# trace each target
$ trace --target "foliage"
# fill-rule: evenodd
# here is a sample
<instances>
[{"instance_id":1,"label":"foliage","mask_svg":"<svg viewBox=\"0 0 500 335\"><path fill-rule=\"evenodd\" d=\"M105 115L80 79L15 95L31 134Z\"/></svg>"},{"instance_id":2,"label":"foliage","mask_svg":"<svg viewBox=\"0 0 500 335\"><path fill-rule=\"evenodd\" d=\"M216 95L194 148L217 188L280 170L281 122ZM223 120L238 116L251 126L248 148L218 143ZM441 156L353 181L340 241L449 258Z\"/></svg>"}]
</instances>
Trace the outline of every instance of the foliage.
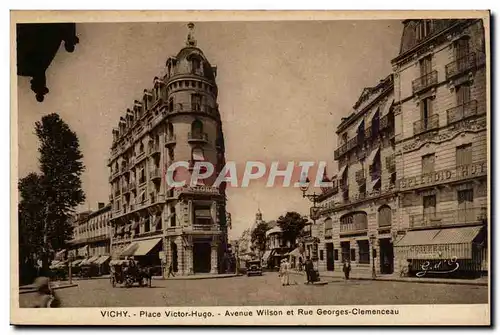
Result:
<instances>
[{"instance_id":1,"label":"foliage","mask_svg":"<svg viewBox=\"0 0 500 335\"><path fill-rule=\"evenodd\" d=\"M84 170L84 166L82 162L83 155L80 151L78 137L57 114L48 114L35 124L35 131L40 143L39 150L39 157L40 175L32 173L20 180L19 185L20 196L19 209L19 230L23 237L23 244L28 243L34 252L44 254L45 258L49 250L57 250L65 247L65 242L71 238L72 230L70 219L74 208L86 199L81 184L81 176ZM47 266L45 259L43 267Z\"/></svg>"},{"instance_id":2,"label":"foliage","mask_svg":"<svg viewBox=\"0 0 500 335\"><path fill-rule=\"evenodd\" d=\"M251 239L252 245L256 247L261 251L265 250L266 244L266 231L268 230L268 226L267 223L263 222L259 222L253 231L252 230Z\"/></svg>"},{"instance_id":3,"label":"foliage","mask_svg":"<svg viewBox=\"0 0 500 335\"><path fill-rule=\"evenodd\" d=\"M306 225L308 221L303 216L296 212L287 212L284 216L280 216L277 221L277 225L280 227L283 233L283 240L285 244L288 240L292 246L295 245L296 239L300 236L301 232Z\"/></svg>"}]
</instances>

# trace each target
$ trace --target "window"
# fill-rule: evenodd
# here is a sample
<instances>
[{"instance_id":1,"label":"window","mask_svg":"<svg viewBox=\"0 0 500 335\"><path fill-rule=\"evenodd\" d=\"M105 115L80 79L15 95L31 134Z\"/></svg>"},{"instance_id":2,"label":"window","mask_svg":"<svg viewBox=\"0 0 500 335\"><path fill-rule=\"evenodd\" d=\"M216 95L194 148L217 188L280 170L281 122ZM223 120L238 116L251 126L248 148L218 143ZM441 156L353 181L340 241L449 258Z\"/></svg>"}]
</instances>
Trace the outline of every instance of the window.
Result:
<instances>
[{"instance_id":1,"label":"window","mask_svg":"<svg viewBox=\"0 0 500 335\"><path fill-rule=\"evenodd\" d=\"M456 60L464 60L464 59L469 53L469 38L465 37L466 38L461 38L455 42L455 54ZM459 67L461 62L460 63L459 61Z\"/></svg>"},{"instance_id":2,"label":"window","mask_svg":"<svg viewBox=\"0 0 500 335\"><path fill-rule=\"evenodd\" d=\"M343 145L347 143L348 141L348 137L347 133L343 133L345 134L342 134L342 138L341 145Z\"/></svg>"},{"instance_id":3,"label":"window","mask_svg":"<svg viewBox=\"0 0 500 335\"><path fill-rule=\"evenodd\" d=\"M191 69L193 74L199 74L201 71L201 61L197 58L193 58L191 61Z\"/></svg>"},{"instance_id":4,"label":"window","mask_svg":"<svg viewBox=\"0 0 500 335\"><path fill-rule=\"evenodd\" d=\"M202 148L198 147L194 147L192 150L192 161L193 163L199 161L204 161L204 153Z\"/></svg>"},{"instance_id":5,"label":"window","mask_svg":"<svg viewBox=\"0 0 500 335\"><path fill-rule=\"evenodd\" d=\"M339 259L339 251L340 250L336 249L334 251L334 260L338 261Z\"/></svg>"},{"instance_id":6,"label":"window","mask_svg":"<svg viewBox=\"0 0 500 335\"><path fill-rule=\"evenodd\" d=\"M422 156L422 174L426 174L434 172L435 162L435 154L430 154Z\"/></svg>"},{"instance_id":7,"label":"window","mask_svg":"<svg viewBox=\"0 0 500 335\"><path fill-rule=\"evenodd\" d=\"M420 60L420 74L422 77L432 72L432 62L431 57L426 57Z\"/></svg>"},{"instance_id":8,"label":"window","mask_svg":"<svg viewBox=\"0 0 500 335\"><path fill-rule=\"evenodd\" d=\"M169 112L173 112L174 108L174 102L173 98L170 98L169 101L168 108Z\"/></svg>"},{"instance_id":9,"label":"window","mask_svg":"<svg viewBox=\"0 0 500 335\"><path fill-rule=\"evenodd\" d=\"M457 147L456 150L456 164L457 168L462 167L467 169L468 165L472 164L472 144L470 143L468 144L462 145Z\"/></svg>"},{"instance_id":10,"label":"window","mask_svg":"<svg viewBox=\"0 0 500 335\"><path fill-rule=\"evenodd\" d=\"M392 211L390 207L386 206L383 206L379 208L378 213L378 226L381 227L390 227L392 224Z\"/></svg>"},{"instance_id":11,"label":"window","mask_svg":"<svg viewBox=\"0 0 500 335\"><path fill-rule=\"evenodd\" d=\"M199 94L192 94L191 97L192 110L195 111L200 111L201 101L201 95Z\"/></svg>"},{"instance_id":12,"label":"window","mask_svg":"<svg viewBox=\"0 0 500 335\"><path fill-rule=\"evenodd\" d=\"M434 217L436 212L436 195L430 195L426 196L423 196L423 208L424 216L427 217Z\"/></svg>"},{"instance_id":13,"label":"window","mask_svg":"<svg viewBox=\"0 0 500 335\"><path fill-rule=\"evenodd\" d=\"M432 115L432 99L430 98L425 98L420 101L421 120L425 121L424 122L424 129L427 129L428 124L428 120Z\"/></svg>"},{"instance_id":14,"label":"window","mask_svg":"<svg viewBox=\"0 0 500 335\"><path fill-rule=\"evenodd\" d=\"M320 258L320 260L324 260L324 250L320 250L319 260Z\"/></svg>"},{"instance_id":15,"label":"window","mask_svg":"<svg viewBox=\"0 0 500 335\"><path fill-rule=\"evenodd\" d=\"M456 90L457 106L461 106L470 102L471 93L470 86L467 82L466 84L459 85Z\"/></svg>"},{"instance_id":16,"label":"window","mask_svg":"<svg viewBox=\"0 0 500 335\"><path fill-rule=\"evenodd\" d=\"M171 227L175 227L176 225L176 216L175 207L171 206L170 209L170 225Z\"/></svg>"},{"instance_id":17,"label":"window","mask_svg":"<svg viewBox=\"0 0 500 335\"><path fill-rule=\"evenodd\" d=\"M200 120L196 120L192 122L191 126L191 130L192 136L198 138L195 136L201 136L201 135L203 132L203 124Z\"/></svg>"},{"instance_id":18,"label":"window","mask_svg":"<svg viewBox=\"0 0 500 335\"><path fill-rule=\"evenodd\" d=\"M417 41L419 41L423 39L429 35L431 33L432 29L432 21L430 20L421 20L417 23L416 28L416 37Z\"/></svg>"},{"instance_id":19,"label":"window","mask_svg":"<svg viewBox=\"0 0 500 335\"><path fill-rule=\"evenodd\" d=\"M460 211L461 211L472 208L473 206L473 189L467 189L465 190L461 190L457 192L458 204L459 212L458 217L460 220L461 215Z\"/></svg>"},{"instance_id":20,"label":"window","mask_svg":"<svg viewBox=\"0 0 500 335\"><path fill-rule=\"evenodd\" d=\"M333 229L333 225L332 220L331 218L327 218L325 221L325 237L330 237L334 234L332 234Z\"/></svg>"},{"instance_id":21,"label":"window","mask_svg":"<svg viewBox=\"0 0 500 335\"><path fill-rule=\"evenodd\" d=\"M151 223L150 220L152 218L148 217L145 221L144 228L145 226L144 232L149 232L150 230Z\"/></svg>"},{"instance_id":22,"label":"window","mask_svg":"<svg viewBox=\"0 0 500 335\"><path fill-rule=\"evenodd\" d=\"M352 262L356 261L356 249L351 249L350 252L350 261L354 261Z\"/></svg>"},{"instance_id":23,"label":"window","mask_svg":"<svg viewBox=\"0 0 500 335\"><path fill-rule=\"evenodd\" d=\"M205 226L211 226L213 222L211 212L211 206L209 205L195 205L194 208L194 213L195 221L196 225ZM276 244L279 241L275 241Z\"/></svg>"},{"instance_id":24,"label":"window","mask_svg":"<svg viewBox=\"0 0 500 335\"><path fill-rule=\"evenodd\" d=\"M341 243L342 261L346 261L350 260L350 242L341 242Z\"/></svg>"},{"instance_id":25,"label":"window","mask_svg":"<svg viewBox=\"0 0 500 335\"><path fill-rule=\"evenodd\" d=\"M363 264L368 264L370 263L370 259L369 242L368 240L359 240L361 241L357 241L358 245L359 256L359 260L358 263Z\"/></svg>"}]
</instances>

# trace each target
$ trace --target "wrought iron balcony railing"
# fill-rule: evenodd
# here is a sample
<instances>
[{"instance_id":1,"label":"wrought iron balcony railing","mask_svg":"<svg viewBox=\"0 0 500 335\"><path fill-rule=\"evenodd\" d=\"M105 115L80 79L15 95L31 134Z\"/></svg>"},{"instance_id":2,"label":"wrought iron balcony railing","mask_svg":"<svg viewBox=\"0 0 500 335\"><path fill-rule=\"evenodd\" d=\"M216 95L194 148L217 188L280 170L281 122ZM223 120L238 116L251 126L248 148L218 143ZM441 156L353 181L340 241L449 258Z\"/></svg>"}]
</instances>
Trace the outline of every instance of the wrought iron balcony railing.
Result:
<instances>
[{"instance_id":1,"label":"wrought iron balcony railing","mask_svg":"<svg viewBox=\"0 0 500 335\"><path fill-rule=\"evenodd\" d=\"M410 228L430 228L444 226L448 225L467 224L479 223L485 221L487 218L487 207L476 207L474 208L457 209L455 210L441 211L433 213L429 213L414 215L410 215Z\"/></svg>"},{"instance_id":2,"label":"wrought iron balcony railing","mask_svg":"<svg viewBox=\"0 0 500 335\"><path fill-rule=\"evenodd\" d=\"M438 74L436 70L434 70L412 81L412 88L413 94L416 94L431 87L438 84Z\"/></svg>"},{"instance_id":3,"label":"wrought iron balcony railing","mask_svg":"<svg viewBox=\"0 0 500 335\"><path fill-rule=\"evenodd\" d=\"M477 61L476 54L472 52L450 63L445 66L446 79L448 80L456 76L464 73L475 68L477 65Z\"/></svg>"},{"instance_id":4,"label":"wrought iron balcony railing","mask_svg":"<svg viewBox=\"0 0 500 335\"><path fill-rule=\"evenodd\" d=\"M434 114L427 118L414 122L413 127L414 131L414 135L417 135L427 131L439 128L439 116L438 114Z\"/></svg>"},{"instance_id":5,"label":"wrought iron balcony railing","mask_svg":"<svg viewBox=\"0 0 500 335\"><path fill-rule=\"evenodd\" d=\"M340 224L340 232L343 233L355 232L359 231L363 231L368 229L368 222L366 221L359 221L361 222L341 223Z\"/></svg>"},{"instance_id":6,"label":"wrought iron balcony railing","mask_svg":"<svg viewBox=\"0 0 500 335\"><path fill-rule=\"evenodd\" d=\"M472 100L470 101L465 103L461 105L451 108L447 110L447 123L449 124L454 123L461 120L466 119L472 116L477 115L477 102L476 100Z\"/></svg>"}]
</instances>

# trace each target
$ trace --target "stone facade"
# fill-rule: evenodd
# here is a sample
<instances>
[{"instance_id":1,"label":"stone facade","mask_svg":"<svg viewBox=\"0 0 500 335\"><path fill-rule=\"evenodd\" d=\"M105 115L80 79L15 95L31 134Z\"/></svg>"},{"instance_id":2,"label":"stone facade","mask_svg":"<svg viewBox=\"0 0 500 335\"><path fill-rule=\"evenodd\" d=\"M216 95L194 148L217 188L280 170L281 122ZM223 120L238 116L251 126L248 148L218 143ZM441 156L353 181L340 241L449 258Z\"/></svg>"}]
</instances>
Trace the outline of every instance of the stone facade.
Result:
<instances>
[{"instance_id":1,"label":"stone facade","mask_svg":"<svg viewBox=\"0 0 500 335\"><path fill-rule=\"evenodd\" d=\"M113 131L114 138L111 157L109 161L111 192L110 198L113 205L113 246L115 259L131 243L161 238L160 247L156 247L156 255L150 255L149 261L157 265L161 261L165 272L171 263L175 272L181 276L201 272L217 273L222 266L220 262L226 252L227 234L225 203L225 185L216 188L211 186L225 163L222 127L217 101L216 68L211 65L201 50L196 45L192 30L194 26L189 24L190 32L184 48L174 57L169 57L166 63L166 75L155 78L152 90L145 90L141 101L135 100L133 110L127 110L126 117L121 118L118 128ZM182 161L188 163L189 168L175 170L173 180L189 182L195 162L211 162L215 168L213 176L198 185L175 188L168 185L166 171L171 164Z\"/></svg>"}]
</instances>

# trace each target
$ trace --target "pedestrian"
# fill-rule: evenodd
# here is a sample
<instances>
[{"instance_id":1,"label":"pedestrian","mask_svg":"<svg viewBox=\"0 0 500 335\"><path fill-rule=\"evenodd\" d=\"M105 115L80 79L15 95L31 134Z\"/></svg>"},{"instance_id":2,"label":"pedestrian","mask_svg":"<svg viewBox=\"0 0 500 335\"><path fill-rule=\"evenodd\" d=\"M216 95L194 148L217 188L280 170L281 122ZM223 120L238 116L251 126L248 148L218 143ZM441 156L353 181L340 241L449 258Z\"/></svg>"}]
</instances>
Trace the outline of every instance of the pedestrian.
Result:
<instances>
[{"instance_id":1,"label":"pedestrian","mask_svg":"<svg viewBox=\"0 0 500 335\"><path fill-rule=\"evenodd\" d=\"M345 280L348 280L351 269L350 261L348 261L344 260L343 269L343 270L345 276Z\"/></svg>"},{"instance_id":2,"label":"pedestrian","mask_svg":"<svg viewBox=\"0 0 500 335\"><path fill-rule=\"evenodd\" d=\"M175 278L175 275L173 269L173 264L172 261L169 265L168 269L168 273L167 278L170 278L171 274L173 278L174 276Z\"/></svg>"},{"instance_id":3,"label":"pedestrian","mask_svg":"<svg viewBox=\"0 0 500 335\"><path fill-rule=\"evenodd\" d=\"M302 272L303 268L303 264L302 257L299 257L299 261L298 268L299 272Z\"/></svg>"},{"instance_id":4,"label":"pedestrian","mask_svg":"<svg viewBox=\"0 0 500 335\"><path fill-rule=\"evenodd\" d=\"M284 258L281 262L280 271L281 282L282 286L288 286L289 284L289 264L287 260L285 259Z\"/></svg>"},{"instance_id":5,"label":"pedestrian","mask_svg":"<svg viewBox=\"0 0 500 335\"><path fill-rule=\"evenodd\" d=\"M312 274L314 270L314 266L312 260L311 261L310 257L307 257L305 264L305 269L307 281L307 284L312 283L313 283L312 276Z\"/></svg>"},{"instance_id":6,"label":"pedestrian","mask_svg":"<svg viewBox=\"0 0 500 335\"><path fill-rule=\"evenodd\" d=\"M34 285L37 290L33 303L31 307L36 308L51 308L60 307L60 301L56 294L50 287L50 282L49 278L45 277L39 277L35 279Z\"/></svg>"}]
</instances>

